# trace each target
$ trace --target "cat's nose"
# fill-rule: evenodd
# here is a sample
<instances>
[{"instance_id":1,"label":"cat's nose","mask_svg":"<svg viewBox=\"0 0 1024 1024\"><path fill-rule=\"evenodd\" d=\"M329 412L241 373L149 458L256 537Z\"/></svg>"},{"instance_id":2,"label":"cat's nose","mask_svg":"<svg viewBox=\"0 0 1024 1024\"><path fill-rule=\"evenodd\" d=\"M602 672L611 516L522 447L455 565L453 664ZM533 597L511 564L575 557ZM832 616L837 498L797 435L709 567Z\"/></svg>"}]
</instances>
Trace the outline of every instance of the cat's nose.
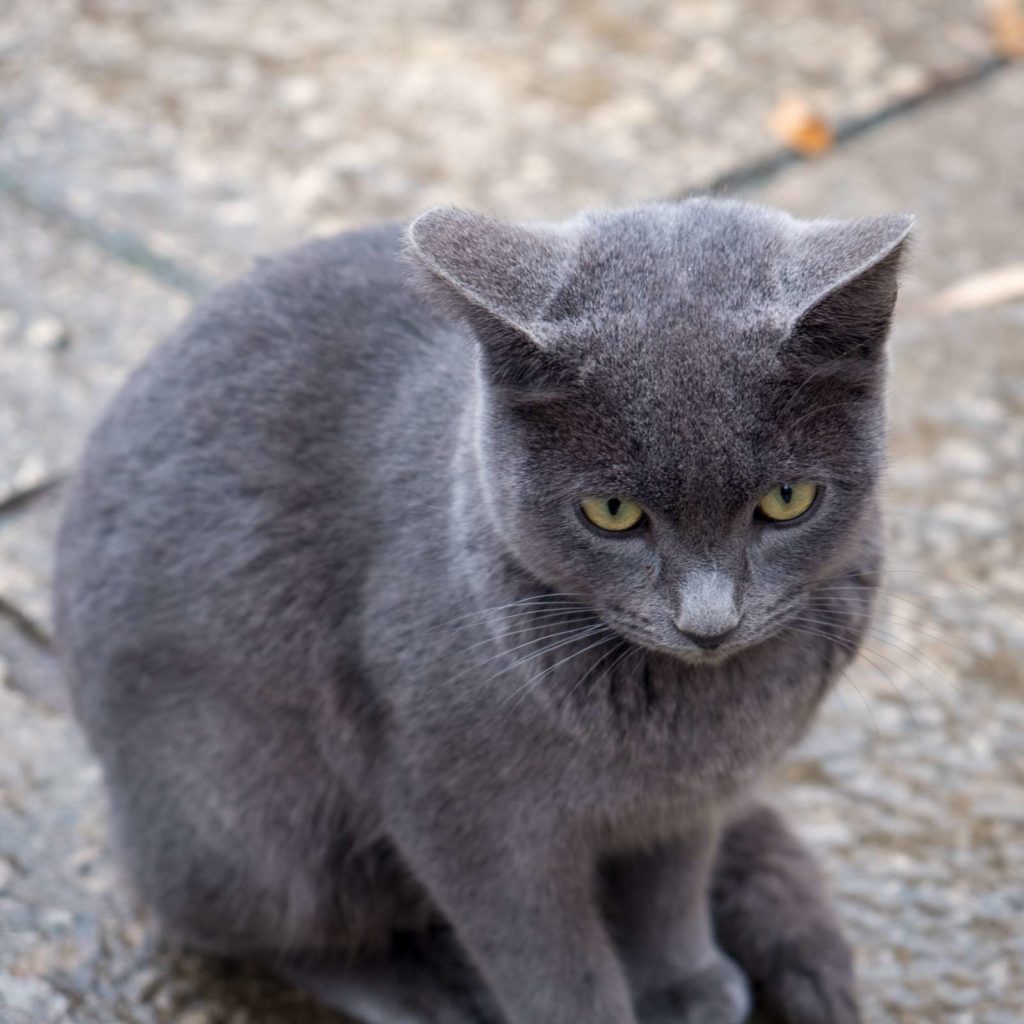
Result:
<instances>
[{"instance_id":1,"label":"cat's nose","mask_svg":"<svg viewBox=\"0 0 1024 1024\"><path fill-rule=\"evenodd\" d=\"M681 631L683 635L701 649L712 650L717 648L731 636L735 632L735 628L713 635L705 635L692 633Z\"/></svg>"},{"instance_id":2,"label":"cat's nose","mask_svg":"<svg viewBox=\"0 0 1024 1024\"><path fill-rule=\"evenodd\" d=\"M730 576L718 570L696 570L687 574L680 591L680 603L678 612L674 619L675 625L680 632L698 646L704 649L712 649L721 645L735 629L741 617L736 604L734 583Z\"/></svg>"}]
</instances>

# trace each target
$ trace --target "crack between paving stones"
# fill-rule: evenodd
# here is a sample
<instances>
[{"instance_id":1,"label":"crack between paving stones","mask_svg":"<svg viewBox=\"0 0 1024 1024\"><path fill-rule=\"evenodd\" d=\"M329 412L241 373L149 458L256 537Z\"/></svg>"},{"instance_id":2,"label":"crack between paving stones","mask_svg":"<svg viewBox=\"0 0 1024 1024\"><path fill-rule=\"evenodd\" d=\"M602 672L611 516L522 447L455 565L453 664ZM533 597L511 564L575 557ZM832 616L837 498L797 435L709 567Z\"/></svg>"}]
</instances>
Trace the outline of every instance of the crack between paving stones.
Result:
<instances>
[{"instance_id":1,"label":"crack between paving stones","mask_svg":"<svg viewBox=\"0 0 1024 1024\"><path fill-rule=\"evenodd\" d=\"M65 228L109 255L138 270L162 284L193 298L199 297L208 289L199 276L170 258L156 252L142 239L127 231L115 231L105 228L91 218L77 213L59 194L28 183L9 169L0 167L0 194L5 193L22 206Z\"/></svg>"},{"instance_id":2,"label":"crack between paving stones","mask_svg":"<svg viewBox=\"0 0 1024 1024\"><path fill-rule=\"evenodd\" d=\"M49 652L53 650L53 641L49 634L13 602L0 594L0 617L7 619L17 630L24 637L37 647Z\"/></svg>"},{"instance_id":3,"label":"crack between paving stones","mask_svg":"<svg viewBox=\"0 0 1024 1024\"><path fill-rule=\"evenodd\" d=\"M11 491L0 500L0 519L17 512L60 486L66 479L67 473L58 473L50 476L28 487Z\"/></svg>"},{"instance_id":4,"label":"crack between paving stones","mask_svg":"<svg viewBox=\"0 0 1024 1024\"><path fill-rule=\"evenodd\" d=\"M897 100L867 115L839 122L835 129L833 148L818 158L808 158L789 148L784 148L723 173L706 186L699 186L670 195L668 199L678 199L697 194L732 192L749 190L762 186L790 167L806 163L813 159L823 159L842 150L845 144L889 122L947 97L954 93L979 85L996 73L1009 67L1013 62L1009 57L994 56L959 73L947 74L938 73L919 91Z\"/></svg>"}]
</instances>

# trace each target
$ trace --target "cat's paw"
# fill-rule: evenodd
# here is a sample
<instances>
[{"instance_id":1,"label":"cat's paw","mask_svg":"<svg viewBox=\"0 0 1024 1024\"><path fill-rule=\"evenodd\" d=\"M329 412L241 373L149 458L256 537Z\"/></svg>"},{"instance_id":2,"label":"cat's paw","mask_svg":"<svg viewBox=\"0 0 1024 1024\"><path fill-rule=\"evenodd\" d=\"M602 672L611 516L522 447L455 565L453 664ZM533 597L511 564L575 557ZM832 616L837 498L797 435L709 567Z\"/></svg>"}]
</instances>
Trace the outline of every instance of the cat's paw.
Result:
<instances>
[{"instance_id":1,"label":"cat's paw","mask_svg":"<svg viewBox=\"0 0 1024 1024\"><path fill-rule=\"evenodd\" d=\"M749 1012L751 1000L747 980L735 964L723 956L710 966L664 990L647 995L640 1000L638 1014L640 1024L742 1024Z\"/></svg>"},{"instance_id":2,"label":"cat's paw","mask_svg":"<svg viewBox=\"0 0 1024 1024\"><path fill-rule=\"evenodd\" d=\"M790 941L777 953L775 970L758 985L757 1000L759 1008L763 1005L767 1024L861 1024L852 955L846 943L838 933L831 931L814 933L799 941Z\"/></svg>"}]
</instances>

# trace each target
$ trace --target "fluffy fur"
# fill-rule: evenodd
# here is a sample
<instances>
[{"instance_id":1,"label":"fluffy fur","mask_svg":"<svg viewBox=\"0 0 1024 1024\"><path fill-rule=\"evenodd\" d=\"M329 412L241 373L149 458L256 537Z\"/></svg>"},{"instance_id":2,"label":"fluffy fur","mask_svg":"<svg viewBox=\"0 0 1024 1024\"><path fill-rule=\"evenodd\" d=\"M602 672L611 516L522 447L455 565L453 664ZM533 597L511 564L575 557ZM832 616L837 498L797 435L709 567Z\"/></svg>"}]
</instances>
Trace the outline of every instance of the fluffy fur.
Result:
<instances>
[{"instance_id":1,"label":"fluffy fur","mask_svg":"<svg viewBox=\"0 0 1024 1024\"><path fill-rule=\"evenodd\" d=\"M69 502L58 554L58 628L76 710L104 766L116 832L131 879L171 933L203 950L265 959L327 1001L377 1022L557 1024L738 1024L753 994L784 1024L852 1024L857 1018L850 959L808 855L773 814L748 802L749 788L800 734L866 627L880 554L877 486L884 445L884 346L908 218L804 222L748 204L697 199L582 216L561 225L511 225L454 209L314 243L268 263L212 298L132 378L91 440ZM822 485L812 512L787 527L758 522L754 506L770 486L801 478ZM602 535L579 514L584 497L627 496L647 509L642 529Z\"/></svg>"}]
</instances>

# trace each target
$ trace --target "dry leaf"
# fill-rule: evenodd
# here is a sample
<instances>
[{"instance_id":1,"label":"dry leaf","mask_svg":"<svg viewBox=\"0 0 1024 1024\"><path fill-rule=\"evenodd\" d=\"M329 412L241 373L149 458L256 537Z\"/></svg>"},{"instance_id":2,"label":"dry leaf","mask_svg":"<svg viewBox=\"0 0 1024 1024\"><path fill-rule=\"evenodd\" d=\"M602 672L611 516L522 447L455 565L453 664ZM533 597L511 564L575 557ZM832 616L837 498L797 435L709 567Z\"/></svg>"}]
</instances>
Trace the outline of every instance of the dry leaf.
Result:
<instances>
[{"instance_id":1,"label":"dry leaf","mask_svg":"<svg viewBox=\"0 0 1024 1024\"><path fill-rule=\"evenodd\" d=\"M821 154L831 148L834 142L834 135L828 123L808 102L798 95L791 94L782 98L769 115L768 124L773 133L790 148L805 156L813 156Z\"/></svg>"},{"instance_id":2,"label":"dry leaf","mask_svg":"<svg viewBox=\"0 0 1024 1024\"><path fill-rule=\"evenodd\" d=\"M994 47L999 54L1005 57L1024 57L1024 0L989 0L988 9Z\"/></svg>"},{"instance_id":3,"label":"dry leaf","mask_svg":"<svg viewBox=\"0 0 1024 1024\"><path fill-rule=\"evenodd\" d=\"M1024 298L1024 263L1016 263L967 277L934 297L927 305L933 312L944 313L982 308Z\"/></svg>"}]
</instances>

